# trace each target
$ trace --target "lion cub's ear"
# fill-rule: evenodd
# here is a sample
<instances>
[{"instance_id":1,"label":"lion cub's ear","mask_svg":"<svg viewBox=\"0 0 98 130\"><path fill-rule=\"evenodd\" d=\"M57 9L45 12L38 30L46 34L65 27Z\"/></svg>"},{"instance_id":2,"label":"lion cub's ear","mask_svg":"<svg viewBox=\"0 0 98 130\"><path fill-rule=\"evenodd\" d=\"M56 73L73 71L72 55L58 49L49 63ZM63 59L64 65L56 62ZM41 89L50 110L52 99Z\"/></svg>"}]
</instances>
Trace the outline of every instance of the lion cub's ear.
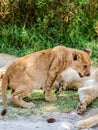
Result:
<instances>
[{"instance_id":1,"label":"lion cub's ear","mask_svg":"<svg viewBox=\"0 0 98 130\"><path fill-rule=\"evenodd\" d=\"M78 60L81 60L81 55L79 54L73 53L73 58L74 62L76 60L80 61Z\"/></svg>"},{"instance_id":2,"label":"lion cub's ear","mask_svg":"<svg viewBox=\"0 0 98 130\"><path fill-rule=\"evenodd\" d=\"M91 55L91 50L87 48L84 50L88 55Z\"/></svg>"}]
</instances>

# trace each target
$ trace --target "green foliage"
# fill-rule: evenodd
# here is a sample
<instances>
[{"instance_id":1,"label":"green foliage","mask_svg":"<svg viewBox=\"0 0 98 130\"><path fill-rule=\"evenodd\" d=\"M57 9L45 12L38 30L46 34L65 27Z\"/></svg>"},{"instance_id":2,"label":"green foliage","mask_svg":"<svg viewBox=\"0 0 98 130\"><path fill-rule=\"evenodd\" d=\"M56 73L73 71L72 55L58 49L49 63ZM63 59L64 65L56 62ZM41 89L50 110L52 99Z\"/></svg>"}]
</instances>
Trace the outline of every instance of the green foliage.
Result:
<instances>
[{"instance_id":1,"label":"green foliage","mask_svg":"<svg viewBox=\"0 0 98 130\"><path fill-rule=\"evenodd\" d=\"M25 26L21 27L19 27L15 25L14 26L6 27L2 27L2 30L0 34L1 34L0 43L1 52L5 51L6 52L8 53L12 51L12 53L18 55L18 52L22 51L23 49L24 53L23 55L29 53L33 51L33 52L36 51L47 48L51 48L53 46L52 43L53 38L52 40L52 38L47 36L47 34L45 35L41 34L41 32L37 29L34 27L30 28L32 29L27 29ZM15 48L16 52L12 50L14 50ZM56 45L55 43L54 47Z\"/></svg>"},{"instance_id":2,"label":"green foliage","mask_svg":"<svg viewBox=\"0 0 98 130\"><path fill-rule=\"evenodd\" d=\"M17 27L15 24L14 26L6 27L2 27L2 30L0 34L0 52L8 53L14 55L19 56L23 56L32 52L33 52L44 49L49 48L51 48L57 45L63 44L70 47L74 47L80 49L90 48L92 52L92 54L91 56L94 64L98 62L98 42L94 41L94 40L90 42L91 41L87 41L87 40L80 37L78 37L78 41L80 42L75 45L66 41L66 42L63 41L64 39L57 38L55 33L54 37L49 36L46 34L42 34L36 27L32 27L31 29L26 28L25 26L21 27ZM60 40L61 42L57 41Z\"/></svg>"}]
</instances>

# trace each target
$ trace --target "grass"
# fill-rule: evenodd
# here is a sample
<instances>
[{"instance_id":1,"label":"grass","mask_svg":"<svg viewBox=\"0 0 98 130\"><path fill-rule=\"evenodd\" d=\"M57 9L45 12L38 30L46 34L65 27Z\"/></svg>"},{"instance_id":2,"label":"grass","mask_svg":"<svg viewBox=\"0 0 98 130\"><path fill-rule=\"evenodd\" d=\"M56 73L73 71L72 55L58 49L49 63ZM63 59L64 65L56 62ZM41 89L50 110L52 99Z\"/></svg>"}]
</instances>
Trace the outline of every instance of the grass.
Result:
<instances>
[{"instance_id":1,"label":"grass","mask_svg":"<svg viewBox=\"0 0 98 130\"><path fill-rule=\"evenodd\" d=\"M0 26L0 52L6 53L18 56L23 56L32 52L33 52L49 48L53 47L57 45L64 45L68 47L80 49L82 50L86 48L90 48L92 52L92 56L91 56L93 63L94 63L98 62L98 39L89 40L84 37L79 36L78 39L74 37L73 42L66 40L64 34L60 35L58 31L55 35L51 35L47 33L45 33L43 34L38 28L34 27L33 27L29 29L24 26L23 27L19 27L16 25L13 26L9 26L9 27L4 26ZM52 31L54 30L49 30Z\"/></svg>"},{"instance_id":2,"label":"grass","mask_svg":"<svg viewBox=\"0 0 98 130\"><path fill-rule=\"evenodd\" d=\"M41 114L44 112L56 112L54 111L63 112L67 112L75 110L79 101L78 96L78 95L77 91L67 91L61 92L63 93L58 96L56 101L50 102L45 101L43 91L41 90L37 90L32 93L31 92L30 98L28 97L24 99L29 102L32 101L35 103L35 108L26 109L18 107L11 102L9 98L8 103L8 112L4 119L6 120L7 119L12 119L22 116L20 117L25 117L32 116L32 114L40 115ZM98 107L98 99L97 99L87 108L89 109ZM2 103L0 103L0 112L2 109Z\"/></svg>"},{"instance_id":3,"label":"grass","mask_svg":"<svg viewBox=\"0 0 98 130\"><path fill-rule=\"evenodd\" d=\"M32 101L35 103L35 108L26 109L18 107L15 105L9 100L8 101L8 109L9 111L6 117L7 120L7 118L11 119L19 116L29 116L33 114L40 114L44 112L53 112L57 111L64 112L68 111L73 110L76 108L78 101L78 95L76 91L72 92L74 91L66 91L64 92L60 95L58 97L56 101L50 102L45 101L43 91L41 90L37 90L33 92L30 96L30 98L28 97L24 99L29 102ZM2 105L0 102L0 110L2 110Z\"/></svg>"}]
</instances>

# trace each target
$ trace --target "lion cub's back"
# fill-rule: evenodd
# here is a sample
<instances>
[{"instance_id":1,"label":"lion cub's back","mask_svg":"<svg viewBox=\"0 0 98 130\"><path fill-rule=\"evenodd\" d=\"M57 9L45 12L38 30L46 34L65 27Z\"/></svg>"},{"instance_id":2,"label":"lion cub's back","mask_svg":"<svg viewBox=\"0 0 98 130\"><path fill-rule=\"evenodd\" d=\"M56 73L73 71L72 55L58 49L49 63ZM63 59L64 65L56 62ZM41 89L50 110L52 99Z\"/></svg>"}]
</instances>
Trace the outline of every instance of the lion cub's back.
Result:
<instances>
[{"instance_id":1,"label":"lion cub's back","mask_svg":"<svg viewBox=\"0 0 98 130\"><path fill-rule=\"evenodd\" d=\"M41 51L34 53L28 55L21 58L16 61L7 69L6 74L11 80L14 79L13 81L13 83L15 79L19 80L21 79L22 82L23 78L20 77L24 77L24 75L26 75L32 79L32 82L37 88L40 87L44 86L47 79L48 72L49 70L49 66L50 62L51 54L50 50L46 50L48 51ZM16 78L19 77L18 79Z\"/></svg>"}]
</instances>

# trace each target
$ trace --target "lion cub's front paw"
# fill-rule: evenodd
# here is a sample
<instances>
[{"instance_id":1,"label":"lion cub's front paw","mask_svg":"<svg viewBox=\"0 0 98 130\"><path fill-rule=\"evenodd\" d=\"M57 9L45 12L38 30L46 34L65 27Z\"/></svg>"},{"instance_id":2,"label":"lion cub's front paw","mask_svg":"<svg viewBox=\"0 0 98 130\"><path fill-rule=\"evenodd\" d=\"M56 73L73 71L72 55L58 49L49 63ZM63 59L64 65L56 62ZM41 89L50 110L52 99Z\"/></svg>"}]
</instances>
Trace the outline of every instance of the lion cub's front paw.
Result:
<instances>
[{"instance_id":1,"label":"lion cub's front paw","mask_svg":"<svg viewBox=\"0 0 98 130\"><path fill-rule=\"evenodd\" d=\"M55 101L56 100L56 96L45 96L45 100L48 101Z\"/></svg>"},{"instance_id":2,"label":"lion cub's front paw","mask_svg":"<svg viewBox=\"0 0 98 130\"><path fill-rule=\"evenodd\" d=\"M85 104L84 104L80 102L77 107L77 112L78 114L82 114L86 111L86 107Z\"/></svg>"}]
</instances>

